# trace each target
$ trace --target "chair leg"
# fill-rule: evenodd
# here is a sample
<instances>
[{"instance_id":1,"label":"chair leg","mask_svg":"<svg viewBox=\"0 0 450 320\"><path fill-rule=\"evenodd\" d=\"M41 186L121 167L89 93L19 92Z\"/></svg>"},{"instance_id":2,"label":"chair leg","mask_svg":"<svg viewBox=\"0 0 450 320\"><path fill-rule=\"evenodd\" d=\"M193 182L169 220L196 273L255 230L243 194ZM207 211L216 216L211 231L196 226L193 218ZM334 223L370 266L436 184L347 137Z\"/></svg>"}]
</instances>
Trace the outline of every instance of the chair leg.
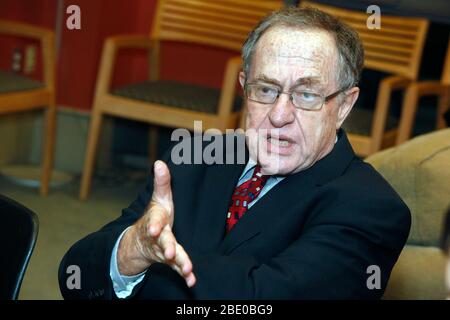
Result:
<instances>
[{"instance_id":1,"label":"chair leg","mask_svg":"<svg viewBox=\"0 0 450 320\"><path fill-rule=\"evenodd\" d=\"M87 146L84 165L83 169L80 189L79 196L80 200L86 200L88 196L90 189L96 153L101 130L102 119L102 115L100 111L96 111L94 108L90 125L90 129L88 137Z\"/></svg>"},{"instance_id":2,"label":"chair leg","mask_svg":"<svg viewBox=\"0 0 450 320\"><path fill-rule=\"evenodd\" d=\"M49 187L51 180L51 176L53 167L54 159L54 147L56 135L56 105L53 97L52 100L45 112L44 140L43 146L42 159L42 173L41 179L40 194L43 196L47 196L49 191Z\"/></svg>"},{"instance_id":3,"label":"chair leg","mask_svg":"<svg viewBox=\"0 0 450 320\"><path fill-rule=\"evenodd\" d=\"M150 125L148 138L149 138L148 152L148 156L150 168L152 167L154 162L156 161L158 150L158 146L159 134L158 127L154 125Z\"/></svg>"},{"instance_id":4,"label":"chair leg","mask_svg":"<svg viewBox=\"0 0 450 320\"><path fill-rule=\"evenodd\" d=\"M414 126L418 104L418 93L417 88L413 85L406 90L403 104L401 113L401 117L396 141L396 145L403 143L410 139L412 131Z\"/></svg>"},{"instance_id":5,"label":"chair leg","mask_svg":"<svg viewBox=\"0 0 450 320\"><path fill-rule=\"evenodd\" d=\"M374 153L380 150L382 146L384 137L386 120L389 111L388 109L390 101L391 87L386 83L381 83L378 91L378 95L376 104L370 139L369 155Z\"/></svg>"},{"instance_id":6,"label":"chair leg","mask_svg":"<svg viewBox=\"0 0 450 320\"><path fill-rule=\"evenodd\" d=\"M444 117L445 112L450 109L450 87L448 91L445 95L439 97L437 113L437 124L436 122L437 129L441 129L446 128L446 123Z\"/></svg>"}]
</instances>

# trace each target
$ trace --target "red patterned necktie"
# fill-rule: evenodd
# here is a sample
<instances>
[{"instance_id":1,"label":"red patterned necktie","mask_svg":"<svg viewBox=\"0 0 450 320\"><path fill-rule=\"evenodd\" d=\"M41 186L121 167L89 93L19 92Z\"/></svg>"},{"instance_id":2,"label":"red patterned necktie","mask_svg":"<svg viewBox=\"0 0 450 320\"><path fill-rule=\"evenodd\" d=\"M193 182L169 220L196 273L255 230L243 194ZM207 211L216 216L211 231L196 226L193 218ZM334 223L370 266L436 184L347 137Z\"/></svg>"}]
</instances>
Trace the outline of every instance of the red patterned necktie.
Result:
<instances>
[{"instance_id":1,"label":"red patterned necktie","mask_svg":"<svg viewBox=\"0 0 450 320\"><path fill-rule=\"evenodd\" d=\"M241 186L236 187L232 196L231 203L227 215L227 224L226 228L227 234L232 228L244 214L247 210L250 203L257 198L264 186L269 176L265 176L260 173L261 168L258 164L254 170L253 174L251 178L240 185Z\"/></svg>"}]
</instances>

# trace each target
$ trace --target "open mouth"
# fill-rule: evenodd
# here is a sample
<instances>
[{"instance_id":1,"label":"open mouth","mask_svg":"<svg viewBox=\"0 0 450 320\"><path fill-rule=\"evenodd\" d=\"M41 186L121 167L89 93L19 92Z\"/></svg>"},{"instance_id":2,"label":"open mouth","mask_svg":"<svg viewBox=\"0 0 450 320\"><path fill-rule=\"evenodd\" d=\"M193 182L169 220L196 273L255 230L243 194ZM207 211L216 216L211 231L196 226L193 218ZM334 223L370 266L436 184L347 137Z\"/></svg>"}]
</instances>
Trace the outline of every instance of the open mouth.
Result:
<instances>
[{"instance_id":1,"label":"open mouth","mask_svg":"<svg viewBox=\"0 0 450 320\"><path fill-rule=\"evenodd\" d=\"M293 151L294 141L288 137L287 136L279 135L281 136L275 135L269 135L267 138L267 152L272 153L272 152L279 155L288 155Z\"/></svg>"},{"instance_id":2,"label":"open mouth","mask_svg":"<svg viewBox=\"0 0 450 320\"><path fill-rule=\"evenodd\" d=\"M291 143L289 140L279 139L271 137L268 137L268 141L273 145L283 147L288 147L292 144Z\"/></svg>"},{"instance_id":3,"label":"open mouth","mask_svg":"<svg viewBox=\"0 0 450 320\"><path fill-rule=\"evenodd\" d=\"M292 139L285 135L273 134L274 133L270 134L270 132L267 137L268 142L273 145L275 146L284 147L288 147L290 146L294 143Z\"/></svg>"}]
</instances>

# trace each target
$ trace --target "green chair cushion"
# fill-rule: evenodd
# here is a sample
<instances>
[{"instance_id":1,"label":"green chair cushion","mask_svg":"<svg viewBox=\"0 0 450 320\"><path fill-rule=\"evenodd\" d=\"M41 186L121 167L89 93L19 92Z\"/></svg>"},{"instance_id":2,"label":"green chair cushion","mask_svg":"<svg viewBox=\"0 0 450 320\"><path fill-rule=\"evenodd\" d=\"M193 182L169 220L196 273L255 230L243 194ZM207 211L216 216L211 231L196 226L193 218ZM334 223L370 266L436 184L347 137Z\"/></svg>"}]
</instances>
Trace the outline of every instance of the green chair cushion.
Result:
<instances>
[{"instance_id":1,"label":"green chair cushion","mask_svg":"<svg viewBox=\"0 0 450 320\"><path fill-rule=\"evenodd\" d=\"M128 85L115 89L112 94L132 99L165 105L169 107L176 107L205 113L216 114L220 96L220 89L209 88L196 85L172 81L147 81ZM236 97L234 102L233 111L240 110L242 98Z\"/></svg>"},{"instance_id":2,"label":"green chair cushion","mask_svg":"<svg viewBox=\"0 0 450 320\"><path fill-rule=\"evenodd\" d=\"M35 89L41 88L44 86L41 82L10 72L0 70L0 93L9 93L13 92L30 90Z\"/></svg>"},{"instance_id":3,"label":"green chair cushion","mask_svg":"<svg viewBox=\"0 0 450 320\"><path fill-rule=\"evenodd\" d=\"M446 295L445 278L445 270L446 258L443 253L439 248L422 246L406 245L392 271L387 288L382 299L393 299L412 300L433 299L440 300L445 299Z\"/></svg>"},{"instance_id":4,"label":"green chair cushion","mask_svg":"<svg viewBox=\"0 0 450 320\"><path fill-rule=\"evenodd\" d=\"M412 225L408 243L420 245L437 246L440 240L444 215L450 206L450 128L448 128L417 137L399 146L379 152L367 158L366 161L372 164L385 178L399 194L411 210L412 216Z\"/></svg>"},{"instance_id":5,"label":"green chair cushion","mask_svg":"<svg viewBox=\"0 0 450 320\"><path fill-rule=\"evenodd\" d=\"M367 136L371 136L372 124L374 114L373 110L361 108L355 106L346 119L343 124L343 128L349 133L357 134ZM391 115L389 115L386 123L385 130L386 131L393 129L398 125L398 119Z\"/></svg>"}]
</instances>

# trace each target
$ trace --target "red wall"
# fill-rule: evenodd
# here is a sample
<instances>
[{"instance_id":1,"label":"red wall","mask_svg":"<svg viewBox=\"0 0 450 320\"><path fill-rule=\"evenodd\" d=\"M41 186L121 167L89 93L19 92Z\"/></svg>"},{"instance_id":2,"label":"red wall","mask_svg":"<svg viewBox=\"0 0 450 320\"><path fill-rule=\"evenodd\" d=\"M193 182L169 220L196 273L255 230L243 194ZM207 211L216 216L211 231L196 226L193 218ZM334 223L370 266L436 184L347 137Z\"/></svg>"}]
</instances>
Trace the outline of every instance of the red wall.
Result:
<instances>
[{"instance_id":1,"label":"red wall","mask_svg":"<svg viewBox=\"0 0 450 320\"><path fill-rule=\"evenodd\" d=\"M57 67L57 104L79 109L89 110L92 105L99 62L104 39L109 36L119 34L140 34L149 35L156 5L156 0L66 0L64 6L64 17L60 48ZM212 50L208 48L171 43L163 45L161 71L163 79L172 79L216 87L220 87L225 63L227 58L235 54L224 50ZM0 18L4 18L22 21L55 29L57 0L0 0ZM113 86L129 83L146 79L147 72L146 55L143 51L128 50L120 53L114 75ZM0 38L0 68L10 68L12 46L20 46L24 44L23 40ZM73 3L81 8L81 30L70 30L65 27L65 19L69 16L65 12L65 8ZM40 78L40 66L32 76Z\"/></svg>"},{"instance_id":2,"label":"red wall","mask_svg":"<svg viewBox=\"0 0 450 320\"><path fill-rule=\"evenodd\" d=\"M55 25L56 9L57 0L50 0L28 1L0 0L0 18L5 19L19 21L34 25L41 26L53 29ZM41 58L38 41L34 41L15 37L0 35L0 68L4 70L11 70L12 53L14 48L19 48L23 51L26 45L31 44L38 46L37 55L37 61L39 62ZM30 76L37 79L41 79L42 74L41 70L42 66L38 63L34 72L30 74Z\"/></svg>"},{"instance_id":3,"label":"red wall","mask_svg":"<svg viewBox=\"0 0 450 320\"><path fill-rule=\"evenodd\" d=\"M154 1L136 0L125 1L121 0L74 0L69 4L77 4L81 10L81 30L70 30L64 27L62 34L58 75L59 80L58 97L59 104L84 109L91 109L102 46L105 38L112 35L124 33L133 33L148 34L154 10ZM132 80L140 70L136 70L136 57L131 56L131 67L118 69L119 80ZM146 26L143 21L148 21Z\"/></svg>"}]
</instances>

